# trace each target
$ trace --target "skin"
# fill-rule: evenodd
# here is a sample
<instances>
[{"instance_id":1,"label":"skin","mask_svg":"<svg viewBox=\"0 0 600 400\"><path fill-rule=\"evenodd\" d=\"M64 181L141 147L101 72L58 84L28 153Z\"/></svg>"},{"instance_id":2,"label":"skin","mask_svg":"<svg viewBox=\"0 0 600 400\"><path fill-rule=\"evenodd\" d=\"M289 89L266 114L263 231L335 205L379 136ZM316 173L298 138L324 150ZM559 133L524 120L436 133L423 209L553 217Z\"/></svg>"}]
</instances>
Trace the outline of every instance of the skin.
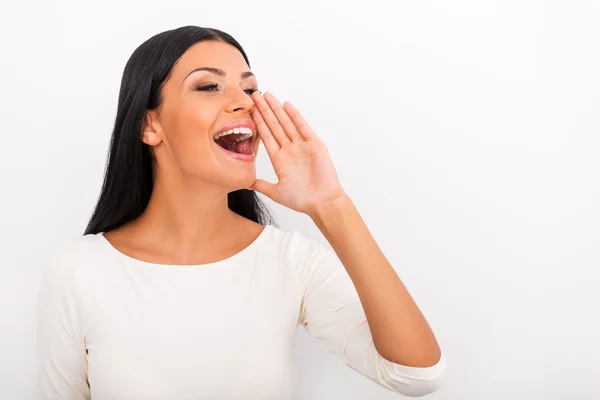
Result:
<instances>
[{"instance_id":1,"label":"skin","mask_svg":"<svg viewBox=\"0 0 600 400\"><path fill-rule=\"evenodd\" d=\"M242 188L254 189L282 205L309 216L320 230L340 259L356 288L372 333L375 347L385 359L408 366L427 367L436 364L441 356L440 348L427 322L400 279L376 243L352 201L342 187L326 148L295 107L288 102L281 104L272 94L255 92L250 96L243 90L256 87L255 77L240 79L241 74L249 69L238 50L225 43L212 41L195 44L182 56L165 85L163 94L164 104L158 112L149 112L143 134L143 141L151 146L157 162L155 188L146 211L136 220L105 235L116 248L133 257L147 261L168 264L201 264L221 260L237 253L254 241L263 227L233 213L227 208L227 193ZM230 121L250 117L255 122L278 179L276 184L256 179L255 164L232 159L212 141L219 127ZM222 83L222 90L215 93L197 92L192 89L199 84L218 82ZM200 71L185 78L190 71L203 66L217 67L227 72L226 78ZM254 144L255 152L259 144L257 139Z\"/></svg>"}]
</instances>

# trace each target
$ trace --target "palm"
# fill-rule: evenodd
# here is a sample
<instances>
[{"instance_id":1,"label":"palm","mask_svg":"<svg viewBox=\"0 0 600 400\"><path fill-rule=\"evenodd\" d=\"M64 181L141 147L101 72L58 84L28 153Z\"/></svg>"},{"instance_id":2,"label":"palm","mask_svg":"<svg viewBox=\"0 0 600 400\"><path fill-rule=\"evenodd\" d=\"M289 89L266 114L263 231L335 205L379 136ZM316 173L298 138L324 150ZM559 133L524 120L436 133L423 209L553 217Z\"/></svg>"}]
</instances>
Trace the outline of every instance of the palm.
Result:
<instances>
[{"instance_id":1,"label":"palm","mask_svg":"<svg viewBox=\"0 0 600 400\"><path fill-rule=\"evenodd\" d=\"M273 184L260 180L254 183L253 188L263 193L278 203L299 212L308 213L316 206L320 205L344 195L334 167L324 143L318 138L294 108L288 105L286 110L277 103L272 95L265 95L265 99L255 96L259 112L255 110L253 117L256 122L260 136L266 148L278 179L278 184Z\"/></svg>"},{"instance_id":2,"label":"palm","mask_svg":"<svg viewBox=\"0 0 600 400\"><path fill-rule=\"evenodd\" d=\"M297 144L282 147L272 158L273 165L279 181L275 188L276 201L285 206L300 212L307 212L311 204L320 204L340 194L339 181L326 149L322 142L301 142Z\"/></svg>"}]
</instances>

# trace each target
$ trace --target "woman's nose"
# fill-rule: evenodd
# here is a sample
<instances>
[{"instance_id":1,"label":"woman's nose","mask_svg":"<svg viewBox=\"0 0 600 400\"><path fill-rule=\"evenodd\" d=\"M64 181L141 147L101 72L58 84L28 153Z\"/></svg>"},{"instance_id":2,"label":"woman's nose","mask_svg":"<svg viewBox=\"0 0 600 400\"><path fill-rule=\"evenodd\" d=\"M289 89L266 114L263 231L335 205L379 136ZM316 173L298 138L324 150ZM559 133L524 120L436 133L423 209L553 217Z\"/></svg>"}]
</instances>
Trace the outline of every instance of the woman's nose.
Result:
<instances>
[{"instance_id":1,"label":"woman's nose","mask_svg":"<svg viewBox=\"0 0 600 400\"><path fill-rule=\"evenodd\" d=\"M251 113L254 107L254 103L251 97L245 92L241 89L239 89L231 100L227 108L227 112L244 112Z\"/></svg>"}]
</instances>

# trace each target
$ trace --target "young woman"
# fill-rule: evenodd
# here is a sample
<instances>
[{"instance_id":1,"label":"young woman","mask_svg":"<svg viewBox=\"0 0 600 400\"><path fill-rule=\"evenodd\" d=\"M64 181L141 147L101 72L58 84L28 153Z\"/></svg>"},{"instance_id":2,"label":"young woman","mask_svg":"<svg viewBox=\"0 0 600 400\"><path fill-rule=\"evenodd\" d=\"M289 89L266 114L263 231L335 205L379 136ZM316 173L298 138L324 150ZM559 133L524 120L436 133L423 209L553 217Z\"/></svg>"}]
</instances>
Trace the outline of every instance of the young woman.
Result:
<instances>
[{"instance_id":1,"label":"young woman","mask_svg":"<svg viewBox=\"0 0 600 400\"><path fill-rule=\"evenodd\" d=\"M446 364L431 329L394 270L376 244L352 202L340 184L326 148L292 104L280 104L272 94L261 95L244 50L230 35L218 30L189 26L157 34L135 50L124 70L106 174L99 201L85 233L58 253L43 275L38 304L38 398L70 400L179 399L289 399L293 393L293 337L299 324L350 367L387 389L410 396L421 396L437 389ZM327 239L334 252L294 231L286 233L275 226L256 191L283 205L309 216ZM254 159L261 140L279 177L277 185L256 179Z\"/></svg>"}]
</instances>

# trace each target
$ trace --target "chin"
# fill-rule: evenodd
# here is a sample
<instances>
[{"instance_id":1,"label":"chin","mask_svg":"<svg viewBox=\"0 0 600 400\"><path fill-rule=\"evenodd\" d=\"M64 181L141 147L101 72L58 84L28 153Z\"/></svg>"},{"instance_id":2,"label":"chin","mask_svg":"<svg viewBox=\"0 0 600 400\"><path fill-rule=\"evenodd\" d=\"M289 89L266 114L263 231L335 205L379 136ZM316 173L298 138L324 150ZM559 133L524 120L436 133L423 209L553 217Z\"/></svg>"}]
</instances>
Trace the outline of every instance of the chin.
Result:
<instances>
[{"instance_id":1,"label":"chin","mask_svg":"<svg viewBox=\"0 0 600 400\"><path fill-rule=\"evenodd\" d=\"M256 175L255 171L248 171L246 174L238 170L235 174L232 170L229 175L223 177L222 181L227 188L229 193L241 189L246 189L254 183L256 179Z\"/></svg>"}]
</instances>

